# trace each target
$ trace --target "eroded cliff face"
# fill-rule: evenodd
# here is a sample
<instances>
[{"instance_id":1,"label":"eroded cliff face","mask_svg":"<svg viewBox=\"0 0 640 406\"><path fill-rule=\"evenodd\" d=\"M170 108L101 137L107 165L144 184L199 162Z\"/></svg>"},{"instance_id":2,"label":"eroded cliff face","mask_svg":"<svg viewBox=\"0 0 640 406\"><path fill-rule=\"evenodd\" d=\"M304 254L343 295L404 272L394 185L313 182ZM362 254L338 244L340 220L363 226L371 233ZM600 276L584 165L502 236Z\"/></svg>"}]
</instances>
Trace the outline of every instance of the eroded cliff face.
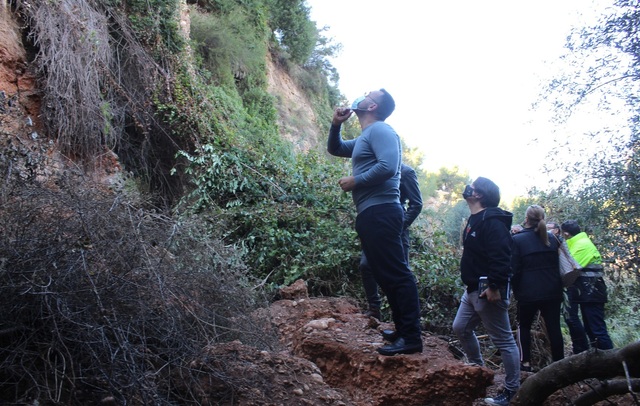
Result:
<instances>
[{"instance_id":1,"label":"eroded cliff face","mask_svg":"<svg viewBox=\"0 0 640 406\"><path fill-rule=\"evenodd\" d=\"M71 158L63 156L57 147L55 136L46 132L41 115L42 91L38 87L35 64L31 63L22 41L22 37L16 16L5 6L0 9L0 146L5 152L4 156L12 161L9 165L11 171L25 177L36 177L40 182L51 186L55 184L55 178L69 168L77 172L78 168ZM91 173L82 174L109 187L120 180L121 167L114 153L107 151L99 159L99 164L94 167Z\"/></svg>"},{"instance_id":2,"label":"eroded cliff face","mask_svg":"<svg viewBox=\"0 0 640 406\"><path fill-rule=\"evenodd\" d=\"M40 114L41 95L37 86L35 68L29 61L23 44L18 22L7 6L3 4L0 8L0 93L0 109L2 130L4 135L2 142L5 147L7 134L17 137L23 142L32 144L39 137L45 136ZM276 99L279 116L279 126L282 137L291 142L296 151L304 153L323 144L325 135L321 132L318 121L311 104L305 94L285 70L273 62L269 56L265 62L267 70L268 90ZM183 3L183 11L180 16L179 24L184 35L188 37L190 30L189 8ZM50 156L55 155L55 139L48 137L45 148ZM116 165L116 170L120 168L112 155L106 163ZM108 172L114 172L112 167Z\"/></svg>"},{"instance_id":3,"label":"eroded cliff face","mask_svg":"<svg viewBox=\"0 0 640 406\"><path fill-rule=\"evenodd\" d=\"M12 116L2 116L2 133L15 133L24 126L19 125L28 115L31 119L30 127L38 128L39 110L39 98L37 93L35 75L27 60L26 52L22 44L21 38L17 23L12 17L7 8L1 6L0 11L0 93L0 113L8 113L10 109L13 113Z\"/></svg>"},{"instance_id":4,"label":"eroded cliff face","mask_svg":"<svg viewBox=\"0 0 640 406\"><path fill-rule=\"evenodd\" d=\"M20 36L17 24L10 13L7 6L3 4L0 7L0 88L8 94L14 94L18 93L20 89L33 88L32 84L22 83L25 79L26 59L26 53L21 43Z\"/></svg>"},{"instance_id":5,"label":"eroded cliff face","mask_svg":"<svg viewBox=\"0 0 640 406\"><path fill-rule=\"evenodd\" d=\"M278 99L277 107L279 115L279 127L282 137L293 144L297 152L306 152L323 144L326 138L326 134L321 133L319 123L311 105L304 93L286 72L275 64L269 57L266 62L268 82L268 92Z\"/></svg>"}]
</instances>

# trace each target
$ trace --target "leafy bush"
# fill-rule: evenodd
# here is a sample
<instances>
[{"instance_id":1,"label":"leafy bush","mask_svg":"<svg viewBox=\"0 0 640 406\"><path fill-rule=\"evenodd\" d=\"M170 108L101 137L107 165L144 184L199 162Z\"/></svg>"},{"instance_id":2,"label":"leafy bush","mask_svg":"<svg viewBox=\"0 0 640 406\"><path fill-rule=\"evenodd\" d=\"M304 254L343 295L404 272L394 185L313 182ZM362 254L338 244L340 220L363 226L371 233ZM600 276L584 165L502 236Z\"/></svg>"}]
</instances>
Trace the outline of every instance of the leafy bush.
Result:
<instances>
[{"instance_id":1,"label":"leafy bush","mask_svg":"<svg viewBox=\"0 0 640 406\"><path fill-rule=\"evenodd\" d=\"M266 39L266 25L263 21L260 26L254 19L255 14L249 13L246 9L236 6L224 14L208 13L201 12L196 8L191 8L191 37L195 43L195 49L201 57L203 67L212 72L217 83L225 87L235 87L237 80L244 80L247 76L264 77L264 65L267 54ZM252 88L256 86L247 86Z\"/></svg>"},{"instance_id":2,"label":"leafy bush","mask_svg":"<svg viewBox=\"0 0 640 406\"><path fill-rule=\"evenodd\" d=\"M460 246L462 241L462 231L470 214L467 203L462 200L452 206L442 206L437 211L438 215L434 220L434 228L441 229L445 233L446 243L455 246Z\"/></svg>"},{"instance_id":3,"label":"leafy bush","mask_svg":"<svg viewBox=\"0 0 640 406\"><path fill-rule=\"evenodd\" d=\"M618 348L640 340L640 321L637 316L640 309L640 299L637 294L638 290L637 282L630 278L615 281L615 278L608 278L607 285L609 301L605 306L605 314L608 331L614 344L614 346Z\"/></svg>"},{"instance_id":4,"label":"leafy bush","mask_svg":"<svg viewBox=\"0 0 640 406\"><path fill-rule=\"evenodd\" d=\"M354 214L353 204L349 195L341 192L335 183L345 169L341 161L329 162L321 155L313 153L294 156L293 168L288 160L277 160L277 154L271 153L271 160L251 161L251 155L243 153L219 155L211 146L206 146L200 157L188 157L191 165L186 172L193 174L194 189L191 195L190 207L206 216L211 215L224 219L225 224L229 224L229 231L223 231L223 237L242 249L246 263L251 266L256 276L266 281L273 288L290 283L300 278L308 279L311 291L324 294L344 293L353 275L355 261L359 256L358 243L353 226ZM255 166L247 170L249 163ZM278 174L269 177L264 174Z\"/></svg>"},{"instance_id":5,"label":"leafy bush","mask_svg":"<svg viewBox=\"0 0 640 406\"><path fill-rule=\"evenodd\" d=\"M185 44L185 40L180 32L179 23L180 0L126 0L126 9L130 21L136 32L138 37L142 43L152 48L158 49L165 49L172 53L176 53L182 50Z\"/></svg>"},{"instance_id":6,"label":"leafy bush","mask_svg":"<svg viewBox=\"0 0 640 406\"><path fill-rule=\"evenodd\" d=\"M278 34L278 38L280 43L290 55L290 59L295 63L302 65L309 59L315 47L318 36L318 31L314 23L309 20L309 8L305 5L304 0L267 0L271 14L270 25Z\"/></svg>"},{"instance_id":7,"label":"leafy bush","mask_svg":"<svg viewBox=\"0 0 640 406\"><path fill-rule=\"evenodd\" d=\"M464 288L460 278L459 264L461 253L458 245L453 245L447 242L447 236L441 231L428 231L424 225L424 218L418 220L418 224L413 224L412 249L409 254L413 272L416 276L421 300L421 317L423 321L423 328L428 331L446 335L451 334L451 326Z\"/></svg>"}]
</instances>

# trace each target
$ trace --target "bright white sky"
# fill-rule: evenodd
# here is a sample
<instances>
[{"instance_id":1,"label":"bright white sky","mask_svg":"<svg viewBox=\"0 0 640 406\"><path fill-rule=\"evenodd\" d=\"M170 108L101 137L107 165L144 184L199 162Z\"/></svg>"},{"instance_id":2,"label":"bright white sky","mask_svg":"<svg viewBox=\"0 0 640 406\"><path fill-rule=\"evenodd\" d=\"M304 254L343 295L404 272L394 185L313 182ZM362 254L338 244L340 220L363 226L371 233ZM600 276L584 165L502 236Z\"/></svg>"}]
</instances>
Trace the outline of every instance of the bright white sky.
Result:
<instances>
[{"instance_id":1,"label":"bright white sky","mask_svg":"<svg viewBox=\"0 0 640 406\"><path fill-rule=\"evenodd\" d=\"M421 1L395 0L306 0L317 27L331 27L324 35L343 45L343 50L332 62L340 74L339 90L351 101L367 91L385 87L396 99L396 111L387 119L409 146L418 148L425 154L425 169L433 172L443 166L467 170L471 178L485 176L495 181L501 188L505 201L525 192L530 185L545 189L546 180L536 175L553 136L546 117L529 109L541 90L540 79L550 75L572 25L582 26L596 15L592 0L541 0L535 1L495 0Z\"/></svg>"}]
</instances>

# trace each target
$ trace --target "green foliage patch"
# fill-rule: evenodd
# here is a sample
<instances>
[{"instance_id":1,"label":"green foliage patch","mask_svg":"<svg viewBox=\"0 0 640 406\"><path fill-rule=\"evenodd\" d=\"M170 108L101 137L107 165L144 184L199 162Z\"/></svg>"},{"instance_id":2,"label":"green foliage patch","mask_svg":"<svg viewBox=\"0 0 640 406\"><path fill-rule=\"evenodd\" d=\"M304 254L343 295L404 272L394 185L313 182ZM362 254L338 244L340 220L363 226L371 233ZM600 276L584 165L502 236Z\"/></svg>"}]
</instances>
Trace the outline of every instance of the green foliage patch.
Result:
<instances>
[{"instance_id":1,"label":"green foliage patch","mask_svg":"<svg viewBox=\"0 0 640 406\"><path fill-rule=\"evenodd\" d=\"M225 224L234 225L227 231L223 232L224 238L239 247L244 253L246 263L252 267L254 274L273 288L289 284L300 278L317 281L310 284L311 288L326 294L344 293L344 286L352 277L354 262L358 255L358 244L353 227L353 208L350 196L341 192L335 182L344 168L341 164L331 163L318 154L296 155L292 170L289 162L282 157L279 161L272 153L270 160L254 161L250 154L216 153L211 145L204 147L203 153L197 157L187 156L190 165L186 170L194 179L194 188L190 201L190 208L203 213L215 213ZM253 166L249 170L245 167L250 161ZM276 172L279 176L265 176Z\"/></svg>"},{"instance_id":2,"label":"green foliage patch","mask_svg":"<svg viewBox=\"0 0 640 406\"><path fill-rule=\"evenodd\" d=\"M461 251L456 244L450 244L445 233L441 231L428 231L419 223L413 225L412 248L410 252L410 260L413 271L417 279L421 303L421 316L425 330L440 334L447 335L451 333L451 326L464 288L460 279L459 262Z\"/></svg>"},{"instance_id":3,"label":"green foliage patch","mask_svg":"<svg viewBox=\"0 0 640 406\"><path fill-rule=\"evenodd\" d=\"M186 42L184 36L180 34L179 20L180 0L124 0L123 3L131 24L135 30L140 41L147 46L156 49L165 49L170 53L176 53L182 50Z\"/></svg>"},{"instance_id":4,"label":"green foliage patch","mask_svg":"<svg viewBox=\"0 0 640 406\"><path fill-rule=\"evenodd\" d=\"M201 60L202 67L213 73L214 80L218 85L228 88L235 88L237 82L249 77L264 78L264 65L267 52L267 46L264 20L261 25L255 21L255 14L244 8L236 6L224 14L208 13L202 12L197 8L191 7L191 36ZM252 84L246 90L256 85Z\"/></svg>"},{"instance_id":5,"label":"green foliage patch","mask_svg":"<svg viewBox=\"0 0 640 406\"><path fill-rule=\"evenodd\" d=\"M300 65L304 64L312 54L315 47L318 36L318 32L314 23L309 20L309 8L305 4L304 0L267 0L270 12L270 25L276 33L276 38L288 54L291 61Z\"/></svg>"}]
</instances>

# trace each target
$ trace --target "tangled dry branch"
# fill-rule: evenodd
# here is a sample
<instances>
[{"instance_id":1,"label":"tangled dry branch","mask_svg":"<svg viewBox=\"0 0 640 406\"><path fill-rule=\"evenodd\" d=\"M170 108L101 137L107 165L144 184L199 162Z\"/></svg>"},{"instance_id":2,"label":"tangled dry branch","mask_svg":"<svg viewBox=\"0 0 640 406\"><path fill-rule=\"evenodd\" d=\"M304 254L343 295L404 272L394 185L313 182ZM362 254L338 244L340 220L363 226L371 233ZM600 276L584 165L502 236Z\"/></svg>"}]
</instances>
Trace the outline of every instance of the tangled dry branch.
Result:
<instances>
[{"instance_id":1,"label":"tangled dry branch","mask_svg":"<svg viewBox=\"0 0 640 406\"><path fill-rule=\"evenodd\" d=\"M180 70L172 65L177 58L157 51L155 55L141 43L126 14L108 2L89 0L31 0L16 3L18 12L27 23L25 29L37 54L35 60L41 84L42 102L42 116L47 127L47 133L57 140L58 147L66 155L88 167L100 166L102 156L109 151L115 151L121 161L130 171L149 181L151 190L157 191L159 196L169 203L182 193L183 181L179 176L168 176L175 163L175 156L178 150L191 151L196 131L175 130L184 123L172 116L170 120L163 116L159 106L176 105L173 94L173 87L176 80L172 72Z\"/></svg>"},{"instance_id":2,"label":"tangled dry branch","mask_svg":"<svg viewBox=\"0 0 640 406\"><path fill-rule=\"evenodd\" d=\"M99 13L85 0L63 1L57 2L37 2L30 17L33 27L32 38L39 51L37 58L41 76L43 80L43 107L51 132L57 135L58 141L63 150L68 153L74 152L82 156L95 156L107 146L114 148L118 129L111 128L114 113L112 110L116 104L111 93L105 85L105 73L112 64L112 54L108 20L104 13Z\"/></svg>"},{"instance_id":3,"label":"tangled dry branch","mask_svg":"<svg viewBox=\"0 0 640 406\"><path fill-rule=\"evenodd\" d=\"M188 219L178 222L154 210L134 206L126 196L109 195L82 182L84 188L64 186L64 190L48 189L34 183L8 189L0 201L0 311L3 315L0 325L0 398L62 404L95 404L110 397L120 404L163 404L193 402L201 377L190 366L208 344L238 339L259 348L273 349L277 342L270 330L268 318L254 318L252 310L263 307L267 301L253 290L237 254ZM213 371L224 382L225 372ZM229 378L229 389L235 384Z\"/></svg>"}]
</instances>

